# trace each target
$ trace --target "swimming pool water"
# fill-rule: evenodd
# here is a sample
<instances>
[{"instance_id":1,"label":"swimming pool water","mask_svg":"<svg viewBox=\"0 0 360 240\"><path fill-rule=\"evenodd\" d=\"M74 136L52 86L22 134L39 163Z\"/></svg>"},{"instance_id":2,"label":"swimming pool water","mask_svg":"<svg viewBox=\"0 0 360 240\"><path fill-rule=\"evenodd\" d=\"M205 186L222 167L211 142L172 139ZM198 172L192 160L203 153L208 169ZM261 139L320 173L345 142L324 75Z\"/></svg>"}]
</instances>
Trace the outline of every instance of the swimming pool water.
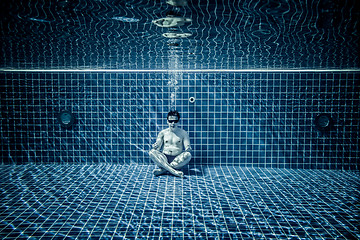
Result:
<instances>
[{"instance_id":1,"label":"swimming pool water","mask_svg":"<svg viewBox=\"0 0 360 240\"><path fill-rule=\"evenodd\" d=\"M299 1L295 0L279 1L244 0L240 1L226 0L217 1L189 0L186 7L173 7L164 1L142 0L112 1L76 0L70 1L62 0L56 1L34 0L32 1L2 1L0 8L4 10L0 19L0 34L3 46L0 50L0 68L11 69L175 69L328 69L358 69L360 65L359 58L359 15L357 10L359 6L357 0L336 1L326 0L317 0ZM152 21L166 17L170 12L192 21L178 27L166 28L156 26ZM187 38L168 38L163 36L181 36L183 33Z\"/></svg>"},{"instance_id":2,"label":"swimming pool water","mask_svg":"<svg viewBox=\"0 0 360 240\"><path fill-rule=\"evenodd\" d=\"M167 175L156 177L152 175L153 166L132 164L126 165L100 164L102 165L0 165L0 238L7 239L170 239L353 239L360 238L359 225L360 221L359 210L359 173L354 171L282 169L248 168L229 166L191 166L184 169L186 176L182 179Z\"/></svg>"},{"instance_id":3,"label":"swimming pool water","mask_svg":"<svg viewBox=\"0 0 360 240\"><path fill-rule=\"evenodd\" d=\"M87 0L32 1L1 1L0 36L2 40L0 51L0 133L0 239L360 239L359 170L359 65L358 0L337 1L295 1L225 0L219 1L189 0L186 7L174 7L163 1L141 0L111 1ZM193 166L186 167L184 180L168 175L154 177L147 153L157 134L164 125L164 115L171 108L176 108L182 113L182 124L189 133L194 151ZM192 20L185 25L169 29L156 26L152 22L171 13ZM72 112L77 120L71 128L65 128L55 119L64 110ZM335 125L325 131L316 128L314 118L328 115ZM174 35L186 34L187 38L165 38Z\"/></svg>"}]
</instances>

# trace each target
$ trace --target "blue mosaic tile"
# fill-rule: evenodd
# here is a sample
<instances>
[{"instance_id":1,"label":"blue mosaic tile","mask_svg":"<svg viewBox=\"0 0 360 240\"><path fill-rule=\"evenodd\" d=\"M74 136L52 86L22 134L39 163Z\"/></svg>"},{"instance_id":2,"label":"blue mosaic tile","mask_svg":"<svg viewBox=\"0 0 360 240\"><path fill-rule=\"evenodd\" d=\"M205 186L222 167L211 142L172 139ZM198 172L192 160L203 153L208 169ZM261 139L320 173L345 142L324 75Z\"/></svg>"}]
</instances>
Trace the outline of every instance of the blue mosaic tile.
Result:
<instances>
[{"instance_id":1,"label":"blue mosaic tile","mask_svg":"<svg viewBox=\"0 0 360 240\"><path fill-rule=\"evenodd\" d=\"M155 178L152 173L153 166L139 165L102 165L1 165L0 170L0 188L1 192L0 205L0 236L4 239L16 238L25 239L30 237L43 238L122 238L137 239L141 238L212 239L274 238L281 239L294 238L298 239L327 238L355 239L360 237L357 198L359 194L359 173L352 171L249 168L227 166L193 166L185 169L186 177L182 179L167 175Z\"/></svg>"},{"instance_id":2,"label":"blue mosaic tile","mask_svg":"<svg viewBox=\"0 0 360 240\"><path fill-rule=\"evenodd\" d=\"M86 72L53 72L53 73L33 72L24 73L16 72L1 73L1 111L2 115L1 128L2 135L1 154L2 163L91 163L95 162L114 163L136 162L140 164L151 164L147 153L158 132L166 126L164 120L168 111L175 107L182 115L181 126L189 132L194 151L193 164L228 164L232 165L258 167L349 169L356 169L359 164L359 124L358 109L359 101L358 72L282 72L278 73L268 72L221 73L203 72L192 73L179 71L176 76L167 71L160 73ZM57 114L64 109L73 111L76 121L71 129L65 129L56 121ZM321 113L330 114L335 125L328 131L319 131L314 125L314 119ZM175 78L177 85L168 84ZM195 97L195 102L190 102L189 97Z\"/></svg>"}]
</instances>

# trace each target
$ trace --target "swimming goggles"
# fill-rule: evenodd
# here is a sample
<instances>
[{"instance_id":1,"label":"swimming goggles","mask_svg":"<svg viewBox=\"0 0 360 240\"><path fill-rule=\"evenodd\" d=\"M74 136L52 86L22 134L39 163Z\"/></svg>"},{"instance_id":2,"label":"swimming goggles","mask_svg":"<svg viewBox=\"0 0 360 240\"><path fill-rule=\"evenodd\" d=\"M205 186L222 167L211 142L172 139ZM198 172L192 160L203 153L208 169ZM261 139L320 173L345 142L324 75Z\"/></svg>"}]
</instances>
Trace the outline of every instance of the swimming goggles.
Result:
<instances>
[{"instance_id":1,"label":"swimming goggles","mask_svg":"<svg viewBox=\"0 0 360 240\"><path fill-rule=\"evenodd\" d=\"M178 123L180 121L178 120L168 120L169 123Z\"/></svg>"}]
</instances>

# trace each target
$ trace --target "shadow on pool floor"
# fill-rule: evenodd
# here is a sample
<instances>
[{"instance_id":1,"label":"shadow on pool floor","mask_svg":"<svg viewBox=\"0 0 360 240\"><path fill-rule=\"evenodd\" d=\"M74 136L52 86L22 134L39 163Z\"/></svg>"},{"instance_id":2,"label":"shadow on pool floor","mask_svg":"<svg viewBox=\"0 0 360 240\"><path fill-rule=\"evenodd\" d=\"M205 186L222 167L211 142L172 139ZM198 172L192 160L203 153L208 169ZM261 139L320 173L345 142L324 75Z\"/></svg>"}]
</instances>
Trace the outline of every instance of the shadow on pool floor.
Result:
<instances>
[{"instance_id":1,"label":"shadow on pool floor","mask_svg":"<svg viewBox=\"0 0 360 240\"><path fill-rule=\"evenodd\" d=\"M305 170L248 168L225 166L192 166L185 170L186 175L183 179L167 175L156 177L152 175L153 166L143 165L4 165L0 166L0 238L4 239L8 238L27 239L31 237L49 239L158 239L321 239L360 239L359 227L360 222L359 209L359 188L360 177L358 172L327 170Z\"/></svg>"}]
</instances>

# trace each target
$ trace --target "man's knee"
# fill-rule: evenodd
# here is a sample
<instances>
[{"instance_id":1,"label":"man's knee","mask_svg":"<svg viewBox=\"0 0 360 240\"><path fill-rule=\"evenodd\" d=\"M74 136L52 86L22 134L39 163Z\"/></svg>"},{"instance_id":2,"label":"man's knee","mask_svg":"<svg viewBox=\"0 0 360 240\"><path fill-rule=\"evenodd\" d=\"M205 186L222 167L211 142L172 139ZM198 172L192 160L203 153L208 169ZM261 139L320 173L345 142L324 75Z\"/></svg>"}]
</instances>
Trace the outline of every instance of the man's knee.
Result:
<instances>
[{"instance_id":1,"label":"man's knee","mask_svg":"<svg viewBox=\"0 0 360 240\"><path fill-rule=\"evenodd\" d=\"M149 152L149 155L155 157L161 155L161 152L157 150L153 149L152 148Z\"/></svg>"},{"instance_id":2,"label":"man's knee","mask_svg":"<svg viewBox=\"0 0 360 240\"><path fill-rule=\"evenodd\" d=\"M149 155L152 160L156 162L161 161L166 161L166 156L164 154L157 150L153 149L149 151Z\"/></svg>"},{"instance_id":3,"label":"man's knee","mask_svg":"<svg viewBox=\"0 0 360 240\"><path fill-rule=\"evenodd\" d=\"M189 159L190 160L192 156L190 152L184 152L184 156L183 154L184 159Z\"/></svg>"},{"instance_id":4,"label":"man's knee","mask_svg":"<svg viewBox=\"0 0 360 240\"><path fill-rule=\"evenodd\" d=\"M192 157L191 153L187 152L184 152L181 154L176 158L177 162L186 162L190 161L191 157Z\"/></svg>"},{"instance_id":5,"label":"man's knee","mask_svg":"<svg viewBox=\"0 0 360 240\"><path fill-rule=\"evenodd\" d=\"M184 166L190 162L192 155L191 157L191 153L187 152L185 152L177 156L171 164L174 167L178 169Z\"/></svg>"},{"instance_id":6,"label":"man's knee","mask_svg":"<svg viewBox=\"0 0 360 240\"><path fill-rule=\"evenodd\" d=\"M148 153L151 159L152 157L152 160L155 156L154 150L155 151L154 149L153 149L148 152Z\"/></svg>"},{"instance_id":7,"label":"man's knee","mask_svg":"<svg viewBox=\"0 0 360 240\"><path fill-rule=\"evenodd\" d=\"M152 149L149 151L149 155L154 155L154 153L158 150Z\"/></svg>"}]
</instances>

